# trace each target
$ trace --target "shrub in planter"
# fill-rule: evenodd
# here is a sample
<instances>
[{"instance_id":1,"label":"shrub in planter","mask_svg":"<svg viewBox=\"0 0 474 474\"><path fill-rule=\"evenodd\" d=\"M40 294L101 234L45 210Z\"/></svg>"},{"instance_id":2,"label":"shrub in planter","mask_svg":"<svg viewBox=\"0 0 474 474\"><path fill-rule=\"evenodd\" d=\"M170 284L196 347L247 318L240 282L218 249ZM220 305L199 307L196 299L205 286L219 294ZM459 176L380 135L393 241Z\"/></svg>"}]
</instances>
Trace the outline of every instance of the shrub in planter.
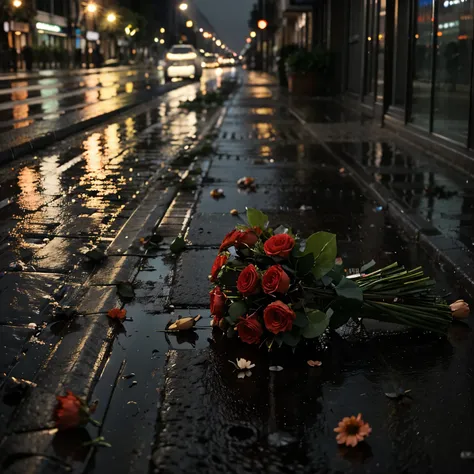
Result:
<instances>
[{"instance_id":1,"label":"shrub in planter","mask_svg":"<svg viewBox=\"0 0 474 474\"><path fill-rule=\"evenodd\" d=\"M309 96L320 95L326 95L329 93L332 76L332 54L325 50L316 50L311 52L304 50L299 50L288 57L287 63L288 69L289 89L292 94Z\"/></svg>"},{"instance_id":2,"label":"shrub in planter","mask_svg":"<svg viewBox=\"0 0 474 474\"><path fill-rule=\"evenodd\" d=\"M290 44L282 47L279 52L279 56L277 61L278 69L279 82L282 87L288 87L288 74L287 61L289 56L300 50L299 46L295 44Z\"/></svg>"}]
</instances>

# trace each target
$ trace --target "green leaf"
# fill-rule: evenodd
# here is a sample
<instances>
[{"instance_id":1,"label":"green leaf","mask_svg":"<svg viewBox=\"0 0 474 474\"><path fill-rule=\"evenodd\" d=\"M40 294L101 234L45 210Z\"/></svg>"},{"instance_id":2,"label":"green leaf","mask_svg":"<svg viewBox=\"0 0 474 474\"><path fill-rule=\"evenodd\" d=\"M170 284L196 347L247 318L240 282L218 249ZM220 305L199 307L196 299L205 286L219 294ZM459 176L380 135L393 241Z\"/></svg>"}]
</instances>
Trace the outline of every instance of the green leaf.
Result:
<instances>
[{"instance_id":1,"label":"green leaf","mask_svg":"<svg viewBox=\"0 0 474 474\"><path fill-rule=\"evenodd\" d=\"M363 291L356 283L345 277L343 277L339 284L336 286L335 290L337 295L343 298L356 301L358 302L359 306L363 303Z\"/></svg>"},{"instance_id":2,"label":"green leaf","mask_svg":"<svg viewBox=\"0 0 474 474\"><path fill-rule=\"evenodd\" d=\"M171 244L170 247L171 252L176 253L178 253L182 251L186 246L186 242L184 238L180 236L177 236Z\"/></svg>"},{"instance_id":3,"label":"green leaf","mask_svg":"<svg viewBox=\"0 0 474 474\"><path fill-rule=\"evenodd\" d=\"M326 314L318 310L313 310L307 314L307 316L309 323L303 330L303 337L310 339L318 337L322 335L327 328L329 324L329 319Z\"/></svg>"},{"instance_id":4,"label":"green leaf","mask_svg":"<svg viewBox=\"0 0 474 474\"><path fill-rule=\"evenodd\" d=\"M326 274L333 268L337 254L337 243L335 234L324 232L318 232L313 234L307 239L304 254L313 254L315 261L315 263L312 271L316 278L319 279Z\"/></svg>"},{"instance_id":5,"label":"green leaf","mask_svg":"<svg viewBox=\"0 0 474 474\"><path fill-rule=\"evenodd\" d=\"M305 313L303 312L299 312L299 311L294 314L296 314L296 318L293 322L293 325L297 327L302 328L306 327L308 324L308 319Z\"/></svg>"},{"instance_id":6,"label":"green leaf","mask_svg":"<svg viewBox=\"0 0 474 474\"><path fill-rule=\"evenodd\" d=\"M296 269L298 276L304 276L311 272L312 269L314 265L315 261L314 255L311 253L309 253L299 258L298 257L296 265Z\"/></svg>"},{"instance_id":7,"label":"green leaf","mask_svg":"<svg viewBox=\"0 0 474 474\"><path fill-rule=\"evenodd\" d=\"M263 230L265 229L268 223L269 219L267 215L260 211L256 209L252 208L247 208L247 219L251 227L258 227Z\"/></svg>"},{"instance_id":8,"label":"green leaf","mask_svg":"<svg viewBox=\"0 0 474 474\"><path fill-rule=\"evenodd\" d=\"M228 315L229 318L232 322L232 324L236 324L240 317L246 315L247 311L247 307L243 301L235 301L235 302L231 304L229 308Z\"/></svg>"},{"instance_id":9,"label":"green leaf","mask_svg":"<svg viewBox=\"0 0 474 474\"><path fill-rule=\"evenodd\" d=\"M296 347L300 341L302 339L301 338L300 334L295 332L296 331L292 331L290 332L286 332L283 334L282 341L285 344L291 347Z\"/></svg>"}]
</instances>

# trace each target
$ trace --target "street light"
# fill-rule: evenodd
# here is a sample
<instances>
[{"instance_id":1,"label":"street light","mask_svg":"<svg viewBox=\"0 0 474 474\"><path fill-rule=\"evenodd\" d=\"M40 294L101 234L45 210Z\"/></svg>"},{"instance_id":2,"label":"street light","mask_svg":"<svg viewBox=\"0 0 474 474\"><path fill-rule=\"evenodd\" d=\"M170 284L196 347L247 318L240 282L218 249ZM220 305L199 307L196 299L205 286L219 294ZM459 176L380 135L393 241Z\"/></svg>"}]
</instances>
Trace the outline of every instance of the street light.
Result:
<instances>
[{"instance_id":1,"label":"street light","mask_svg":"<svg viewBox=\"0 0 474 474\"><path fill-rule=\"evenodd\" d=\"M255 38L257 35L255 31L251 31L253 32L250 32L250 36L251 38Z\"/></svg>"},{"instance_id":2,"label":"street light","mask_svg":"<svg viewBox=\"0 0 474 474\"><path fill-rule=\"evenodd\" d=\"M160 28L160 33L164 34L166 30L164 29L166 28Z\"/></svg>"},{"instance_id":3,"label":"street light","mask_svg":"<svg viewBox=\"0 0 474 474\"><path fill-rule=\"evenodd\" d=\"M222 42L219 40L217 40L216 43L217 46L221 46Z\"/></svg>"},{"instance_id":4,"label":"street light","mask_svg":"<svg viewBox=\"0 0 474 474\"><path fill-rule=\"evenodd\" d=\"M186 27L191 28L192 28L194 24L192 20L188 20L186 23Z\"/></svg>"},{"instance_id":5,"label":"street light","mask_svg":"<svg viewBox=\"0 0 474 474\"><path fill-rule=\"evenodd\" d=\"M201 29L200 27L199 32L203 33L203 31L204 31L202 27Z\"/></svg>"},{"instance_id":6,"label":"street light","mask_svg":"<svg viewBox=\"0 0 474 474\"><path fill-rule=\"evenodd\" d=\"M13 7L17 8L21 7L22 3L21 0L14 0L12 4L13 4Z\"/></svg>"},{"instance_id":7,"label":"street light","mask_svg":"<svg viewBox=\"0 0 474 474\"><path fill-rule=\"evenodd\" d=\"M97 10L97 5L93 3L89 3L86 8L88 13L95 13Z\"/></svg>"},{"instance_id":8,"label":"street light","mask_svg":"<svg viewBox=\"0 0 474 474\"><path fill-rule=\"evenodd\" d=\"M160 44L164 44L165 42L164 38L163 40L162 38L160 41Z\"/></svg>"},{"instance_id":9,"label":"street light","mask_svg":"<svg viewBox=\"0 0 474 474\"><path fill-rule=\"evenodd\" d=\"M116 15L113 13L109 13L107 16L107 21L110 23L114 23L116 20Z\"/></svg>"},{"instance_id":10,"label":"street light","mask_svg":"<svg viewBox=\"0 0 474 474\"><path fill-rule=\"evenodd\" d=\"M188 8L188 4L186 3L182 3L179 5L179 9L182 11L186 11Z\"/></svg>"},{"instance_id":11,"label":"street light","mask_svg":"<svg viewBox=\"0 0 474 474\"><path fill-rule=\"evenodd\" d=\"M264 30L268 25L267 21L263 19L262 19L258 21L257 25L259 29Z\"/></svg>"},{"instance_id":12,"label":"street light","mask_svg":"<svg viewBox=\"0 0 474 474\"><path fill-rule=\"evenodd\" d=\"M156 43L160 42L159 41L159 40L156 36L154 39L155 44Z\"/></svg>"}]
</instances>

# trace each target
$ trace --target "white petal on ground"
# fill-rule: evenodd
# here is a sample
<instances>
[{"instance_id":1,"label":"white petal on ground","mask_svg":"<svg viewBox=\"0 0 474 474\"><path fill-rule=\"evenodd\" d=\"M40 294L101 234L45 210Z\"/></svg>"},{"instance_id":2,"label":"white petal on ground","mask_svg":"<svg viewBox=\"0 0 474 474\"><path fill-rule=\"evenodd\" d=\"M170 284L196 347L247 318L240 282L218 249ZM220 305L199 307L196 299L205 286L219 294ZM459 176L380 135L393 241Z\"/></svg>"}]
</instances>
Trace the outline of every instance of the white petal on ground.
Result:
<instances>
[{"instance_id":1,"label":"white petal on ground","mask_svg":"<svg viewBox=\"0 0 474 474\"><path fill-rule=\"evenodd\" d=\"M273 372L278 372L283 370L283 367L281 366L271 366L270 365L269 370Z\"/></svg>"}]
</instances>

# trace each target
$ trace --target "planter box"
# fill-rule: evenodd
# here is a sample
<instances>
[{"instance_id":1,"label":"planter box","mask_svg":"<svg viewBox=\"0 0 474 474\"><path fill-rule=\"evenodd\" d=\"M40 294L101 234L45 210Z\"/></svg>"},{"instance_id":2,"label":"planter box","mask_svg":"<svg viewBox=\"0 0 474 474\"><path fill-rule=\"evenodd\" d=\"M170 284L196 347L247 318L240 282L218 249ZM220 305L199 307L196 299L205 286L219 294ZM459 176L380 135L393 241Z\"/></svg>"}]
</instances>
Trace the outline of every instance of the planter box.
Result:
<instances>
[{"instance_id":1,"label":"planter box","mask_svg":"<svg viewBox=\"0 0 474 474\"><path fill-rule=\"evenodd\" d=\"M292 95L307 96L313 96L320 95L324 89L324 81L319 74L314 72L315 73L293 73L289 74L288 79L288 83L289 91Z\"/></svg>"}]
</instances>

